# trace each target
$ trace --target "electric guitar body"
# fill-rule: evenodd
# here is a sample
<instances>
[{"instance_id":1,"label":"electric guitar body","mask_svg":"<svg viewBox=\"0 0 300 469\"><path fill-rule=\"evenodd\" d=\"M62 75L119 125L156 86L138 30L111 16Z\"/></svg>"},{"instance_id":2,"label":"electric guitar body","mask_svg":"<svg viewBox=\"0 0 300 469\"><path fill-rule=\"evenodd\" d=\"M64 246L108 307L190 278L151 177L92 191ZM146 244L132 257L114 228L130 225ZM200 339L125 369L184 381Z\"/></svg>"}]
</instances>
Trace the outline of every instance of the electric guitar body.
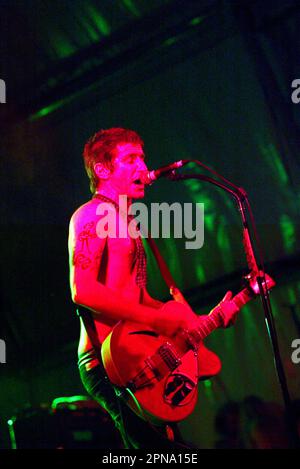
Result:
<instances>
[{"instance_id":1,"label":"electric guitar body","mask_svg":"<svg viewBox=\"0 0 300 469\"><path fill-rule=\"evenodd\" d=\"M139 416L154 423L163 422L179 422L191 414L196 404L198 395L198 381L209 378L219 373L221 366L221 360L203 345L203 340L214 330L223 325L224 316L221 303L207 315L199 317L199 322L196 328L188 331L182 331L173 339L162 336L149 327L129 321L119 321L102 344L102 360L109 379L114 385L130 390L127 394L130 398L127 403ZM253 298L258 292L256 277L249 277L249 286L244 289L231 299L239 309ZM271 289L275 284L274 280L265 274L265 285Z\"/></svg>"},{"instance_id":2,"label":"electric guitar body","mask_svg":"<svg viewBox=\"0 0 300 469\"><path fill-rule=\"evenodd\" d=\"M201 343L196 354L193 350L189 350L183 355L172 340L158 334L151 329L140 324L126 321L118 323L102 345L102 359L108 376L111 382L123 388L127 387L133 392L143 411L141 412L134 399L130 398L128 404L140 417L150 419L154 424L159 421L172 422L181 421L191 414L196 404L198 396L198 380L210 378L220 372L221 362L217 355L209 350Z\"/></svg>"}]
</instances>

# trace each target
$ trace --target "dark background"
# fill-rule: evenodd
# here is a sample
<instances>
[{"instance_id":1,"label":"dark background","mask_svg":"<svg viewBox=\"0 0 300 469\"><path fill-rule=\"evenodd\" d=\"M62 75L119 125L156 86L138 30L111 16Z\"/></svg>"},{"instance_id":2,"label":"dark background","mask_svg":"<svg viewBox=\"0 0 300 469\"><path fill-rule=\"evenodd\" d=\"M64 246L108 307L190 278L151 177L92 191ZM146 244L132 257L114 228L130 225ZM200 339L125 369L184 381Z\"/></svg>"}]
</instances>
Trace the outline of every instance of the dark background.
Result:
<instances>
[{"instance_id":1,"label":"dark background","mask_svg":"<svg viewBox=\"0 0 300 469\"><path fill-rule=\"evenodd\" d=\"M6 81L7 103L0 104L1 172L1 304L0 338L7 342L7 364L1 364L0 416L2 424L0 447L7 447L6 420L24 407L50 403L56 397L83 393L76 368L76 350L79 327L69 295L67 246L68 222L73 211L90 197L81 155L84 143L97 129L121 126L136 129L144 139L148 166L154 168L182 158L197 158L248 191L269 272L276 278L277 285L272 294L272 303L285 369L292 398L299 399L299 366L291 363L292 341L300 336L299 279L300 106L291 101L291 82L300 76L300 1L157 1L136 0L101 1L94 0L0 1L0 78ZM240 219L234 202L219 190L206 184L159 181L147 191L146 202L160 201L203 202L205 206L205 243L200 250L185 250L184 240L157 240L174 276L198 313L205 314L220 299L228 288L238 291L247 266L242 246ZM214 442L213 420L217 410L229 399L240 401L251 393L269 401L281 401L262 309L258 300L244 309L235 328L217 332L206 341L222 358L223 370L219 376L200 388L200 398L195 412L181 425L184 436L200 447L212 447ZM149 261L150 291L161 300L168 296L151 255Z\"/></svg>"}]
</instances>

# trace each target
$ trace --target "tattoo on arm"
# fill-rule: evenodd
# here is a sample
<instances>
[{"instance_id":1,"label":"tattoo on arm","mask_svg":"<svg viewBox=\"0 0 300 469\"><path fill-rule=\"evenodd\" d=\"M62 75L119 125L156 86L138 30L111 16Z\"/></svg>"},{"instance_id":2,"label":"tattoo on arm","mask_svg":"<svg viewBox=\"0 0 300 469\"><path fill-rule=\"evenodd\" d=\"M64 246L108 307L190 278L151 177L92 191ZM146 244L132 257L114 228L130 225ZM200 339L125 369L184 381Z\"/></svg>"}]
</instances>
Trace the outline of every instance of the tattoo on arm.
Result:
<instances>
[{"instance_id":1,"label":"tattoo on arm","mask_svg":"<svg viewBox=\"0 0 300 469\"><path fill-rule=\"evenodd\" d=\"M101 257L101 253L95 253L91 252L90 245L90 240L97 237L95 226L95 222L90 222L85 224L82 231L79 234L77 238L78 242L78 245L73 254L73 265L80 268L83 270L91 269L90 270L98 269L99 261Z\"/></svg>"},{"instance_id":2,"label":"tattoo on arm","mask_svg":"<svg viewBox=\"0 0 300 469\"><path fill-rule=\"evenodd\" d=\"M77 252L79 253L74 253L73 258L73 265L82 269L85 270L91 267L92 260L88 257L82 252Z\"/></svg>"},{"instance_id":3,"label":"tattoo on arm","mask_svg":"<svg viewBox=\"0 0 300 469\"><path fill-rule=\"evenodd\" d=\"M89 245L89 240L96 237L95 224L94 222L90 222L86 224L85 224L82 231L78 234L78 239L81 243L81 250L85 250L85 249L89 252L90 252Z\"/></svg>"}]
</instances>

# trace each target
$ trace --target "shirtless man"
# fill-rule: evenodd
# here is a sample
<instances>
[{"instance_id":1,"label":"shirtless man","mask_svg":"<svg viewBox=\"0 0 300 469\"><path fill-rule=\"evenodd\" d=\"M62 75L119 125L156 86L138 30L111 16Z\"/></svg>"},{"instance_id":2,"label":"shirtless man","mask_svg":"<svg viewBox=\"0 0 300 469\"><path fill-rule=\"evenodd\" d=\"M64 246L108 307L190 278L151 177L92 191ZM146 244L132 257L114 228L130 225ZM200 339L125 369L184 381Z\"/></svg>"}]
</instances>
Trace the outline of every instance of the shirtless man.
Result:
<instances>
[{"instance_id":1,"label":"shirtless man","mask_svg":"<svg viewBox=\"0 0 300 469\"><path fill-rule=\"evenodd\" d=\"M105 203L108 210L118 210L119 195L127 195L129 206L133 199L144 198L144 186L140 180L141 173L147 169L144 159L143 140L133 131L120 128L98 131L86 144L84 150L84 160L93 198L79 208L71 217L69 239L70 269L70 282L73 301L91 311L100 345L119 320L128 320L145 324L167 337L174 337L180 329L191 329L199 324L199 317L188 306L172 301L164 303L152 298L147 292L145 272L141 271L142 259L138 258L144 255L138 247L137 241L130 236L127 229L128 222L126 214L120 212L117 229L127 230L127 237L99 237L96 226L101 219L99 204ZM110 414L121 433L126 448L171 448L173 444L169 440L173 438L177 428L163 427L156 431L138 417L116 396L115 389L107 378L102 364L98 360L81 319L81 329L78 353L81 379L86 389ZM239 309L229 301L230 297L226 296L224 302L228 316L227 321L231 322Z\"/></svg>"}]
</instances>

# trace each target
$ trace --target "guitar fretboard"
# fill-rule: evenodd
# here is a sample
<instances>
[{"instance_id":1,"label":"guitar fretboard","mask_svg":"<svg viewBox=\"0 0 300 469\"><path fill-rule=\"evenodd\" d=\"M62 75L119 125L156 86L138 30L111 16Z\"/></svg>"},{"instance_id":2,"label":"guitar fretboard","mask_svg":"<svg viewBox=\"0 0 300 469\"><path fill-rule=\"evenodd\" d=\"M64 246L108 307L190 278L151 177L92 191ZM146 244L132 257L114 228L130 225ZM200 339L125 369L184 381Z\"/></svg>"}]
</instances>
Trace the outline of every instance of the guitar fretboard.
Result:
<instances>
[{"instance_id":1,"label":"guitar fretboard","mask_svg":"<svg viewBox=\"0 0 300 469\"><path fill-rule=\"evenodd\" d=\"M203 340L216 329L222 326L223 321L222 317L221 306L218 306L213 309L211 313L203 318L202 322L198 325L197 329L190 331L194 341L199 342ZM234 297L230 301L234 302L238 308L240 308L250 301L253 297L253 296L246 287Z\"/></svg>"}]
</instances>

